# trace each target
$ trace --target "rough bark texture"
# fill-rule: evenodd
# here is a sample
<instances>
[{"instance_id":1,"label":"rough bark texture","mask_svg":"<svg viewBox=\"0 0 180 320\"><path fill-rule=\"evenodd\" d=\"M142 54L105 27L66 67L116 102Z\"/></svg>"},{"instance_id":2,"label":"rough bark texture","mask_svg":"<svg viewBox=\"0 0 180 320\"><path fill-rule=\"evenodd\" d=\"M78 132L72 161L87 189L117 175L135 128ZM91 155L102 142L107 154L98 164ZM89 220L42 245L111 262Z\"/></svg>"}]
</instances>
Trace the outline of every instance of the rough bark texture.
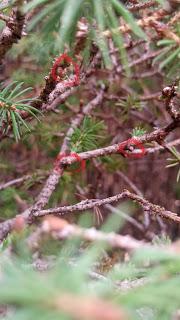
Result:
<instances>
[{"instance_id":1,"label":"rough bark texture","mask_svg":"<svg viewBox=\"0 0 180 320\"><path fill-rule=\"evenodd\" d=\"M15 8L12 12L11 19L6 23L6 27L5 27L0 35L0 64L1 64L3 59L5 56L7 52L12 46L13 44L18 42L21 38L22 37L23 29L25 21L25 16L21 11L19 8Z\"/></svg>"}]
</instances>

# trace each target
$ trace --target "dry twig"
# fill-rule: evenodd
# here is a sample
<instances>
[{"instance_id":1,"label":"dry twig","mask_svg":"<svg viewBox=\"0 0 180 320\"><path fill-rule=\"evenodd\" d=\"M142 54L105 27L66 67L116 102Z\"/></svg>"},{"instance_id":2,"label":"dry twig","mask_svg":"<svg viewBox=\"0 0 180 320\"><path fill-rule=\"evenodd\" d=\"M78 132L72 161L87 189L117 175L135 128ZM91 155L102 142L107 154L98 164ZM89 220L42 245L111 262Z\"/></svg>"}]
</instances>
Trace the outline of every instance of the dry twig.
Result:
<instances>
[{"instance_id":1,"label":"dry twig","mask_svg":"<svg viewBox=\"0 0 180 320\"><path fill-rule=\"evenodd\" d=\"M140 204L145 211L156 215L175 222L180 223L180 218L177 214L170 211L168 211L164 208L157 205L155 205L151 203L144 198L138 195L131 193L127 190L126 190L121 193L114 196L103 199L90 199L84 200L77 204L69 206L65 206L56 208L52 208L44 210L42 210L34 212L34 217L39 217L51 214L57 214L62 215L69 212L80 211L84 211L92 208L97 207L116 202L120 201L118 200L130 199L137 202L139 204Z\"/></svg>"}]
</instances>

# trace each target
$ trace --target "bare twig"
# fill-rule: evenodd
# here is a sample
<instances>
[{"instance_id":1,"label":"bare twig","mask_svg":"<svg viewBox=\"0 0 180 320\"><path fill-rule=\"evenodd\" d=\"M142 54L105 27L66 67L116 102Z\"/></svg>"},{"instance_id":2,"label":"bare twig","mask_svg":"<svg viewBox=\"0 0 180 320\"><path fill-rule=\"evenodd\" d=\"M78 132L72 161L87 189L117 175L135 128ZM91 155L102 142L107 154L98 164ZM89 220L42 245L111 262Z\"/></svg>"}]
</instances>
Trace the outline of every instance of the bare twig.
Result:
<instances>
[{"instance_id":1,"label":"bare twig","mask_svg":"<svg viewBox=\"0 0 180 320\"><path fill-rule=\"evenodd\" d=\"M149 0L151 1L148 1L144 3L139 3L129 6L127 6L127 9L131 11L132 12L133 12L144 9L149 8L150 8L157 5L157 1Z\"/></svg>"},{"instance_id":2,"label":"bare twig","mask_svg":"<svg viewBox=\"0 0 180 320\"><path fill-rule=\"evenodd\" d=\"M159 146L152 148L148 148L146 149L147 153L154 153L158 151L164 151L166 150L164 146ZM168 143L166 143L166 147L171 148L169 147L180 145L180 139L177 139Z\"/></svg>"},{"instance_id":3,"label":"bare twig","mask_svg":"<svg viewBox=\"0 0 180 320\"><path fill-rule=\"evenodd\" d=\"M140 204L147 213L153 214L177 223L180 223L180 217L175 213L168 211L164 208L153 204L148 201L142 197L135 194L131 193L127 190L124 190L123 192L115 196L103 199L89 199L82 201L79 203L74 205L55 208L44 210L38 210L33 213L33 217L40 217L48 215L54 215L54 214L62 216L64 214L70 212L80 211L84 211L92 208L106 205L112 203L117 202L120 200L130 199ZM7 235L13 228L16 218L14 218L4 222L0 224L0 240L3 240ZM34 221L31 219L29 219L30 209L28 209L22 214L18 216L26 223L30 224Z\"/></svg>"},{"instance_id":4,"label":"bare twig","mask_svg":"<svg viewBox=\"0 0 180 320\"><path fill-rule=\"evenodd\" d=\"M61 216L62 215L66 213L77 211L84 211L95 207L104 206L104 205L120 201L120 200L129 199L133 200L139 203L147 212L155 214L167 219L171 220L175 222L180 223L180 218L177 214L170 211L165 210L164 208L157 205L155 205L151 203L142 197L138 195L131 193L127 190L126 190L121 193L111 197L103 199L90 199L84 200L77 204L69 206L65 206L56 208L52 208L45 210L38 211L34 212L34 216L39 217L51 214L57 214Z\"/></svg>"},{"instance_id":5,"label":"bare twig","mask_svg":"<svg viewBox=\"0 0 180 320\"><path fill-rule=\"evenodd\" d=\"M39 177L41 180L43 175L43 179L44 178L48 175L48 171L40 171L42 170L38 171L32 174L25 175L19 178L11 180L7 182L0 184L0 191L10 187L14 185L18 185L22 183L27 180L31 179L35 179L33 180L37 181Z\"/></svg>"},{"instance_id":6,"label":"bare twig","mask_svg":"<svg viewBox=\"0 0 180 320\"><path fill-rule=\"evenodd\" d=\"M151 203L143 198L135 194L133 194L128 191L126 191L127 193L127 198L128 198L137 202L143 207L143 209L150 213L152 212L154 214L161 217L175 222L180 223L180 216L177 215L177 214L170 211L165 210L164 208L157 205L155 205Z\"/></svg>"},{"instance_id":7,"label":"bare twig","mask_svg":"<svg viewBox=\"0 0 180 320\"><path fill-rule=\"evenodd\" d=\"M137 195L142 196L144 195L142 193L133 182L122 172L121 171L117 171L116 174L122 178L131 188Z\"/></svg>"},{"instance_id":8,"label":"bare twig","mask_svg":"<svg viewBox=\"0 0 180 320\"><path fill-rule=\"evenodd\" d=\"M0 191L5 189L13 185L15 185L23 182L29 179L30 177L31 179L31 175L26 175L20 178L15 179L5 183L1 184L0 185Z\"/></svg>"}]
</instances>

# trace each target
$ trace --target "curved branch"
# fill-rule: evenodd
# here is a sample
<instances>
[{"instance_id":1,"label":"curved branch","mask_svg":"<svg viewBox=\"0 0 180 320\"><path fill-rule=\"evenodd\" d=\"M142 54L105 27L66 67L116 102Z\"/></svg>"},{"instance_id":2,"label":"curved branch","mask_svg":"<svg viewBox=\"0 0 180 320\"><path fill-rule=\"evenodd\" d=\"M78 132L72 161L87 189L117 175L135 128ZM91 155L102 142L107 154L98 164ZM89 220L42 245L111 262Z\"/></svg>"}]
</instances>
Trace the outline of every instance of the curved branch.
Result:
<instances>
[{"instance_id":1,"label":"curved branch","mask_svg":"<svg viewBox=\"0 0 180 320\"><path fill-rule=\"evenodd\" d=\"M168 211L164 208L157 205L151 203L144 198L135 194L131 193L127 190L122 191L124 192L108 198L102 199L88 199L74 205L48 209L46 210L38 210L35 212L33 212L33 219L30 216L31 212L28 210L12 219L6 221L0 224L0 239L1 241L7 236L9 232L15 228L16 223L19 218L23 225L28 224L32 224L33 220L37 218L48 215L59 215L61 216L67 213L78 211L83 211L97 207L103 206L112 203L120 201L118 200L130 199L137 202L143 209L150 214L164 218L179 224L180 222L180 217L175 213Z\"/></svg>"},{"instance_id":2,"label":"curved branch","mask_svg":"<svg viewBox=\"0 0 180 320\"><path fill-rule=\"evenodd\" d=\"M51 214L55 214L62 215L66 213L77 211L83 211L97 207L116 202L123 199L130 199L137 202L141 207L147 211L145 212L153 213L153 214L161 216L161 217L175 222L180 223L180 218L177 214L170 211L168 211L164 208L157 205L151 203L142 197L138 195L131 193L127 190L124 190L123 192L114 196L103 199L89 199L81 201L81 202L71 206L65 206L56 208L52 208L45 210L38 211L34 213L34 216L39 217Z\"/></svg>"},{"instance_id":3,"label":"curved branch","mask_svg":"<svg viewBox=\"0 0 180 320\"><path fill-rule=\"evenodd\" d=\"M175 121L173 121L168 125L160 129L158 129L152 132L153 133L146 134L137 138L140 143L143 143L155 141L160 142L164 140L168 134L178 127L179 127L180 123L179 119ZM82 160L86 160L98 157L103 156L114 154L121 154L120 148L124 146L125 141L123 141L123 142L106 147L84 152L78 154L79 156ZM61 160L60 163L60 168L62 168L66 165L70 165L78 161L77 160L76 158L70 155ZM131 155L135 154L134 155L138 153L138 149L131 153L133 154ZM127 143L128 145L128 141L127 139Z\"/></svg>"}]
</instances>

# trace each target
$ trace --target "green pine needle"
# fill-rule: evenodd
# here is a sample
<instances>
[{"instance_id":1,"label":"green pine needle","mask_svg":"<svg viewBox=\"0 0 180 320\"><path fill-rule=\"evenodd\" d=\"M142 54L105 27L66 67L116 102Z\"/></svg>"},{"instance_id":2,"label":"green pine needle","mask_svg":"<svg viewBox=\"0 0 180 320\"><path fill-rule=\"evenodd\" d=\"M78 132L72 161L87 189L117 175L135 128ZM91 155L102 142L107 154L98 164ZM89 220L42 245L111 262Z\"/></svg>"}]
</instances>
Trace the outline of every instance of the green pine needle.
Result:
<instances>
[{"instance_id":1,"label":"green pine needle","mask_svg":"<svg viewBox=\"0 0 180 320\"><path fill-rule=\"evenodd\" d=\"M4 134L12 123L12 127L14 135L15 140L18 141L21 137L21 128L22 126L28 130L29 131L31 130L30 129L26 122L22 117L20 113L22 111L24 111L28 113L33 117L39 120L35 113L37 113L41 114L41 112L35 108L30 105L30 102L34 101L36 99L22 99L18 100L17 98L22 96L31 90L33 89L31 88L22 89L24 83L22 82L19 83L16 81L11 83L10 84L0 91L0 128ZM24 102L29 102L29 104L23 103Z\"/></svg>"},{"instance_id":2,"label":"green pine needle","mask_svg":"<svg viewBox=\"0 0 180 320\"><path fill-rule=\"evenodd\" d=\"M135 127L132 131L131 135L134 137L142 136L142 135L146 134L146 130L143 128L139 127Z\"/></svg>"},{"instance_id":3,"label":"green pine needle","mask_svg":"<svg viewBox=\"0 0 180 320\"><path fill-rule=\"evenodd\" d=\"M93 119L89 117L85 117L85 118L81 127L82 128L76 128L71 138L70 146L72 151L77 152L81 152L97 148L100 144L103 138L103 133L105 129L105 127L103 121L97 122Z\"/></svg>"}]
</instances>

